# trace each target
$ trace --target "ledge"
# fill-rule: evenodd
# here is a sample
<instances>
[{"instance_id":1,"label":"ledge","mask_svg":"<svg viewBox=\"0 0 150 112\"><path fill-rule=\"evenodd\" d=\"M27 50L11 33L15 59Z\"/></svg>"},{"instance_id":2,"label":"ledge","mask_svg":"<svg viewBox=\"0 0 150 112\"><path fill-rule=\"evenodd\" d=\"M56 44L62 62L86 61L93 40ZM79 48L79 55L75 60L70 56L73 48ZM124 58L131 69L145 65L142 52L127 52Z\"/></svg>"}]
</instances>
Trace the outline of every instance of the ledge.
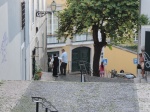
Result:
<instances>
[{"instance_id":1,"label":"ledge","mask_svg":"<svg viewBox=\"0 0 150 112\"><path fill-rule=\"evenodd\" d=\"M113 47L126 51L137 55L137 52L130 50L129 49L118 46L113 45Z\"/></svg>"}]
</instances>

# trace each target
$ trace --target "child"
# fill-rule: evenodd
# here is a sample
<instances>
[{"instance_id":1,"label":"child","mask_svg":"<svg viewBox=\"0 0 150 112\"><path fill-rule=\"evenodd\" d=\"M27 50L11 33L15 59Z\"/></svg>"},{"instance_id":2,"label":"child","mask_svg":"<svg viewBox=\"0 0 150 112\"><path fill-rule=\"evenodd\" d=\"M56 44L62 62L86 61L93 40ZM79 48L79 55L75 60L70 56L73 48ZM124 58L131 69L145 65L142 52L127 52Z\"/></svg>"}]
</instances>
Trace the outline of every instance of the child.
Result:
<instances>
[{"instance_id":1,"label":"child","mask_svg":"<svg viewBox=\"0 0 150 112\"><path fill-rule=\"evenodd\" d=\"M100 73L100 77L104 77L105 72L104 71L104 66L102 61L101 64L99 67Z\"/></svg>"}]
</instances>

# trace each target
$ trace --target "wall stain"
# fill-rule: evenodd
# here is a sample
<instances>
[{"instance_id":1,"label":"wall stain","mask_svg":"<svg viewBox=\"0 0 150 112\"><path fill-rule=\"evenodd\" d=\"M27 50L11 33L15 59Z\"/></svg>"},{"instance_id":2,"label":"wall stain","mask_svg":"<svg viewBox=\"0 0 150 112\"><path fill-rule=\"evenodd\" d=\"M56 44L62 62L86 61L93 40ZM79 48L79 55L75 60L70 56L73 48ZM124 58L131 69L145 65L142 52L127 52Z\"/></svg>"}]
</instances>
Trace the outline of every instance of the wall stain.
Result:
<instances>
[{"instance_id":1,"label":"wall stain","mask_svg":"<svg viewBox=\"0 0 150 112\"><path fill-rule=\"evenodd\" d=\"M7 54L7 48L6 50L8 42L8 38L6 34L6 31L3 36L3 37L0 48L0 53L2 57L1 62L2 63L6 62L7 60L6 56Z\"/></svg>"}]
</instances>

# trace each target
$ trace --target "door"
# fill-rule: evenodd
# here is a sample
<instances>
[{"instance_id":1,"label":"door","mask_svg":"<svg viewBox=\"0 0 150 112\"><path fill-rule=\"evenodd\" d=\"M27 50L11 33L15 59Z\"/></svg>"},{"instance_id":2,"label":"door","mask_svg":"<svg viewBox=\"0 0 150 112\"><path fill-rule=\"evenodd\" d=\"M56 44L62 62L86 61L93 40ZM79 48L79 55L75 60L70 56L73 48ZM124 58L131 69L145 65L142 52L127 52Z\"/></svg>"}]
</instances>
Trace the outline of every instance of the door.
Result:
<instances>
[{"instance_id":1,"label":"door","mask_svg":"<svg viewBox=\"0 0 150 112\"><path fill-rule=\"evenodd\" d=\"M90 63L90 48L86 47L79 47L72 50L72 72L79 71L80 69L79 65L79 61L84 61L88 63Z\"/></svg>"},{"instance_id":2,"label":"door","mask_svg":"<svg viewBox=\"0 0 150 112\"><path fill-rule=\"evenodd\" d=\"M36 66L35 53L36 55L36 50L35 48L32 52L32 74L34 78Z\"/></svg>"},{"instance_id":3,"label":"door","mask_svg":"<svg viewBox=\"0 0 150 112\"><path fill-rule=\"evenodd\" d=\"M145 71L150 71L150 44L149 46L150 38L150 32L148 31L146 31L145 34L145 54L144 52L145 57L144 55L145 60L144 65L145 65L144 68Z\"/></svg>"},{"instance_id":4,"label":"door","mask_svg":"<svg viewBox=\"0 0 150 112\"><path fill-rule=\"evenodd\" d=\"M53 56L55 53L57 57L58 56L59 58L59 51L55 51L53 52L49 52L47 53L48 57L48 72L52 72L52 68L50 68L49 63L51 60L49 59L54 57ZM58 71L59 73L59 68Z\"/></svg>"}]
</instances>

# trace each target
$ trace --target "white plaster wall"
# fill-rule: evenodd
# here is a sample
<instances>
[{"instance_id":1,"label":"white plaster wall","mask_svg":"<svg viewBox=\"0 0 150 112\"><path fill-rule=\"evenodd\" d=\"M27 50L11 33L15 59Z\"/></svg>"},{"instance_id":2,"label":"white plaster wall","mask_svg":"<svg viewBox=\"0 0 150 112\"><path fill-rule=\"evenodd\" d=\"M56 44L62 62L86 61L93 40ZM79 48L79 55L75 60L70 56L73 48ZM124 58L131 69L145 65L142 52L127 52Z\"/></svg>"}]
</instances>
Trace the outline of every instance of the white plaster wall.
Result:
<instances>
[{"instance_id":1,"label":"white plaster wall","mask_svg":"<svg viewBox=\"0 0 150 112\"><path fill-rule=\"evenodd\" d=\"M145 14L146 15L150 18L150 0L141 0L141 14Z\"/></svg>"},{"instance_id":2,"label":"white plaster wall","mask_svg":"<svg viewBox=\"0 0 150 112\"><path fill-rule=\"evenodd\" d=\"M150 31L150 25L144 25L146 26L141 26L141 41L140 39L141 43L140 47L145 46L145 33L146 31ZM141 52L140 50L139 52Z\"/></svg>"},{"instance_id":3,"label":"white plaster wall","mask_svg":"<svg viewBox=\"0 0 150 112\"><path fill-rule=\"evenodd\" d=\"M11 42L9 42L9 38L8 21L8 6L7 1L5 4L0 7L0 11L1 15L0 20L0 80L21 80L21 76L20 72L21 68L20 69L21 65L21 58L20 53L21 47L20 49L21 43L21 33L19 33L15 36Z\"/></svg>"},{"instance_id":4,"label":"white plaster wall","mask_svg":"<svg viewBox=\"0 0 150 112\"><path fill-rule=\"evenodd\" d=\"M30 74L30 79L32 76L32 51L33 51L35 47L41 47L43 46L42 41L42 34L44 33L45 48L43 49L46 49L46 25L47 21L46 20L46 16L39 18L41 17L36 17L37 5L37 0L34 0L34 22L32 22L32 0L29 0L29 38L30 36L29 40L30 48L29 46L30 51L29 56L30 60L29 58ZM40 52L39 53L38 57L36 57L37 66L38 64L44 71L47 64L45 60L47 60L46 58L44 61L44 57L45 59L47 54L46 53L42 51L42 48L38 48L35 50ZM40 1L39 6L40 4L39 9L39 11L44 11L46 9L45 0L43 0L44 6L43 10L42 8L42 4L41 2L43 1ZM36 34L36 27L38 27L38 31ZM37 46L37 42L39 42L39 46ZM42 59L42 63L41 61Z\"/></svg>"}]
</instances>

